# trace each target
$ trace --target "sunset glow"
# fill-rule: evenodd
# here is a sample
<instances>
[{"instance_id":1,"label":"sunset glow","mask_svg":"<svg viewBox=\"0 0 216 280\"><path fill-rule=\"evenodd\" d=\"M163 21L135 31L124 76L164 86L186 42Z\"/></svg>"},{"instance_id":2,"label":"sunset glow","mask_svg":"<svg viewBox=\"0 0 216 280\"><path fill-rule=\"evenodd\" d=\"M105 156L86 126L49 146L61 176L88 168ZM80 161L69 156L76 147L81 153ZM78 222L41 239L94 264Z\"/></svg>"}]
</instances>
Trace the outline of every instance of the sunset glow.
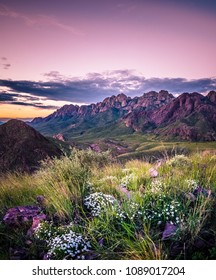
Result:
<instances>
[{"instance_id":1,"label":"sunset glow","mask_svg":"<svg viewBox=\"0 0 216 280\"><path fill-rule=\"evenodd\" d=\"M197 91L204 92L215 88L216 78L216 58L215 54L216 44L216 4L212 1L166 1L142 1L138 0L112 1L95 0L91 1L71 1L67 0L57 1L0 0L0 30L1 34L0 55L0 117L26 117L45 116L60 106L71 103L83 104L101 101L104 97L124 91L127 95L141 95L146 90L166 89L174 93L178 93L182 91ZM121 80L118 75L116 82L121 83L118 87L114 85L113 73L124 73ZM177 85L176 79L181 79L190 84L187 90L185 84L181 87L181 82ZM129 82L134 85L137 80L140 84L130 91ZM160 83L153 83L154 79L160 79ZM128 71L127 80L124 71ZM17 87L21 81L23 86ZM56 84L40 84L48 82ZM16 81L16 86L10 82ZM108 70L107 79L105 74Z\"/></svg>"}]
</instances>

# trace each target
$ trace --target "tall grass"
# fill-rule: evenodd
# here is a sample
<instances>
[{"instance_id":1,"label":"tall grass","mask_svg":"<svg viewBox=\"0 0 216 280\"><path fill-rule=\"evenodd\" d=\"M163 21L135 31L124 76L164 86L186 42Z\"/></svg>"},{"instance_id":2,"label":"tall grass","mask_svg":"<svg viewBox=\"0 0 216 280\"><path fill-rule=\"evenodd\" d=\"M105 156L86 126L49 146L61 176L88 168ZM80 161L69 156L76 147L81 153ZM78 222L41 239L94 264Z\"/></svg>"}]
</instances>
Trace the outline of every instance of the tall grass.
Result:
<instances>
[{"instance_id":1,"label":"tall grass","mask_svg":"<svg viewBox=\"0 0 216 280\"><path fill-rule=\"evenodd\" d=\"M73 150L70 156L65 156L60 159L56 159L45 161L42 164L40 171L32 175L24 174L8 174L1 178L0 183L0 212L7 208L21 205L36 204L36 196L43 195L45 199L46 209L48 213L55 214L61 218L72 218L74 212L84 197L87 190L88 181L91 173L91 168L93 165L99 167L107 163L109 159L108 153L104 153L98 154L91 151L84 152L84 151Z\"/></svg>"},{"instance_id":2,"label":"tall grass","mask_svg":"<svg viewBox=\"0 0 216 280\"><path fill-rule=\"evenodd\" d=\"M8 208L20 205L36 204L36 196L42 195L45 199L44 210L51 220L57 218L59 225L73 223L74 229L91 241L92 250L90 258L97 259L169 259L169 248L165 246L162 240L162 233L166 223L172 220L171 209L172 202L178 201L179 205L174 215L180 220L176 225L179 229L170 241L183 243L192 248L198 238L202 237L204 231L216 233L216 223L212 222L215 216L214 210L216 187L216 156L211 153L196 153L186 157L176 155L175 157L165 156L160 167L157 163L151 163L140 160L129 160L123 164L112 160L108 153L97 153L90 151L83 151L73 150L71 155L49 161L43 162L40 170L36 173L31 175L25 174L6 174L0 181L0 213L2 217ZM115 207L107 206L99 216L93 216L84 204L84 200L90 193L98 192L111 195L117 200ZM0 247L4 244L2 237L8 235L8 244L25 244L22 234L20 232L20 243L17 233L13 232L8 233L6 228L1 223L0 228ZM211 191L209 196L203 195L193 196L194 186L189 183L193 181L195 185ZM150 174L150 168L158 169L158 178L152 178ZM177 255L173 258L182 257ZM119 216L120 212L124 214Z\"/></svg>"}]
</instances>

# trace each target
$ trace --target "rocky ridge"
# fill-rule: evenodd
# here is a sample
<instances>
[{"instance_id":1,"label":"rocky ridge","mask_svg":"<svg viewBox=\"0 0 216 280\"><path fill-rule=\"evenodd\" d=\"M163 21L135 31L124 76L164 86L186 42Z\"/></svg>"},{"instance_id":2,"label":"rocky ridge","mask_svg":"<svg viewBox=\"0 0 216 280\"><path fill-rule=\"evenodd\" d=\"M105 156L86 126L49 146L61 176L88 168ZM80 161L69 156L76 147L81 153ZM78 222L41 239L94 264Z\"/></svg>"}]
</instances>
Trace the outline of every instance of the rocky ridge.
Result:
<instances>
[{"instance_id":1,"label":"rocky ridge","mask_svg":"<svg viewBox=\"0 0 216 280\"><path fill-rule=\"evenodd\" d=\"M82 134L89 130L98 127L104 128L112 124L122 125L134 132L149 133L149 132L166 137L174 137L185 140L205 140L209 141L216 140L216 91L210 91L207 96L202 95L198 93L184 93L175 98L169 91L162 90L158 92L153 91L146 93L139 97L131 98L122 93L116 96L108 97L101 102L94 104L80 106L76 105L66 105L45 118L37 118L32 121L31 125L43 133L50 135L61 133L64 137L64 133L72 134L75 133Z\"/></svg>"},{"instance_id":2,"label":"rocky ridge","mask_svg":"<svg viewBox=\"0 0 216 280\"><path fill-rule=\"evenodd\" d=\"M85 105L80 106L71 104L72 105L65 105L56 111L52 114L44 118L37 118L33 119L32 124L44 123L56 118L70 118L92 116L104 112L110 109L119 109L123 115L130 112L139 107L149 110L156 108L158 108L163 105L168 103L174 98L172 94L170 94L166 91L163 90L158 93L154 91L144 94L140 97L131 98L122 93L116 96L107 97L101 102L95 104Z\"/></svg>"}]
</instances>

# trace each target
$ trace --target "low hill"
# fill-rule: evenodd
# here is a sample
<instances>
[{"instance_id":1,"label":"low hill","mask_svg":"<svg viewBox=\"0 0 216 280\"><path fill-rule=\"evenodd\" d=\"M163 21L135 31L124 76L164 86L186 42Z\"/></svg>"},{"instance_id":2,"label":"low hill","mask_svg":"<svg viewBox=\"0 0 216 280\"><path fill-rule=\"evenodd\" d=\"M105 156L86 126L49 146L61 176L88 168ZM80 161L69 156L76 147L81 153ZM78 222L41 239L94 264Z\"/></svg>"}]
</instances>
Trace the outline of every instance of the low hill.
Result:
<instances>
[{"instance_id":1,"label":"low hill","mask_svg":"<svg viewBox=\"0 0 216 280\"><path fill-rule=\"evenodd\" d=\"M33 171L37 168L40 163L40 161L45 159L48 157L59 157L62 153L60 149L53 143L49 140L43 136L33 128L29 126L23 121L13 119L4 124L0 125L0 172L11 171L16 171L29 172Z\"/></svg>"}]
</instances>

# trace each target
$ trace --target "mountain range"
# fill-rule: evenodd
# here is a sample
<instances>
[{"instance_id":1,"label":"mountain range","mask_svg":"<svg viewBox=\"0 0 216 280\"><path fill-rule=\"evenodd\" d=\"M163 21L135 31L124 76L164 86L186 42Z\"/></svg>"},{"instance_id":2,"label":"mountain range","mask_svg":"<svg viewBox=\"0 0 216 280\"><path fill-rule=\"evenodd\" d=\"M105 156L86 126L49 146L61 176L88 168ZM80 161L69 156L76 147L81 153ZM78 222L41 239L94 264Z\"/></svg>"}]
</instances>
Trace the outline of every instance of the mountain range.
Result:
<instances>
[{"instance_id":1,"label":"mountain range","mask_svg":"<svg viewBox=\"0 0 216 280\"><path fill-rule=\"evenodd\" d=\"M120 134L125 135L136 133L147 134L152 134L161 139L172 139L195 141L212 141L216 140L216 91L211 91L205 96L196 92L192 93L184 93L175 97L167 91L162 90L158 92L153 91L146 93L139 97L130 98L123 93L115 96L108 97L101 102L94 104L78 106L73 104L64 106L45 118L36 118L29 124L42 133L42 134L68 140L74 139L81 136L85 138L89 135L108 137L112 137Z\"/></svg>"}]
</instances>

